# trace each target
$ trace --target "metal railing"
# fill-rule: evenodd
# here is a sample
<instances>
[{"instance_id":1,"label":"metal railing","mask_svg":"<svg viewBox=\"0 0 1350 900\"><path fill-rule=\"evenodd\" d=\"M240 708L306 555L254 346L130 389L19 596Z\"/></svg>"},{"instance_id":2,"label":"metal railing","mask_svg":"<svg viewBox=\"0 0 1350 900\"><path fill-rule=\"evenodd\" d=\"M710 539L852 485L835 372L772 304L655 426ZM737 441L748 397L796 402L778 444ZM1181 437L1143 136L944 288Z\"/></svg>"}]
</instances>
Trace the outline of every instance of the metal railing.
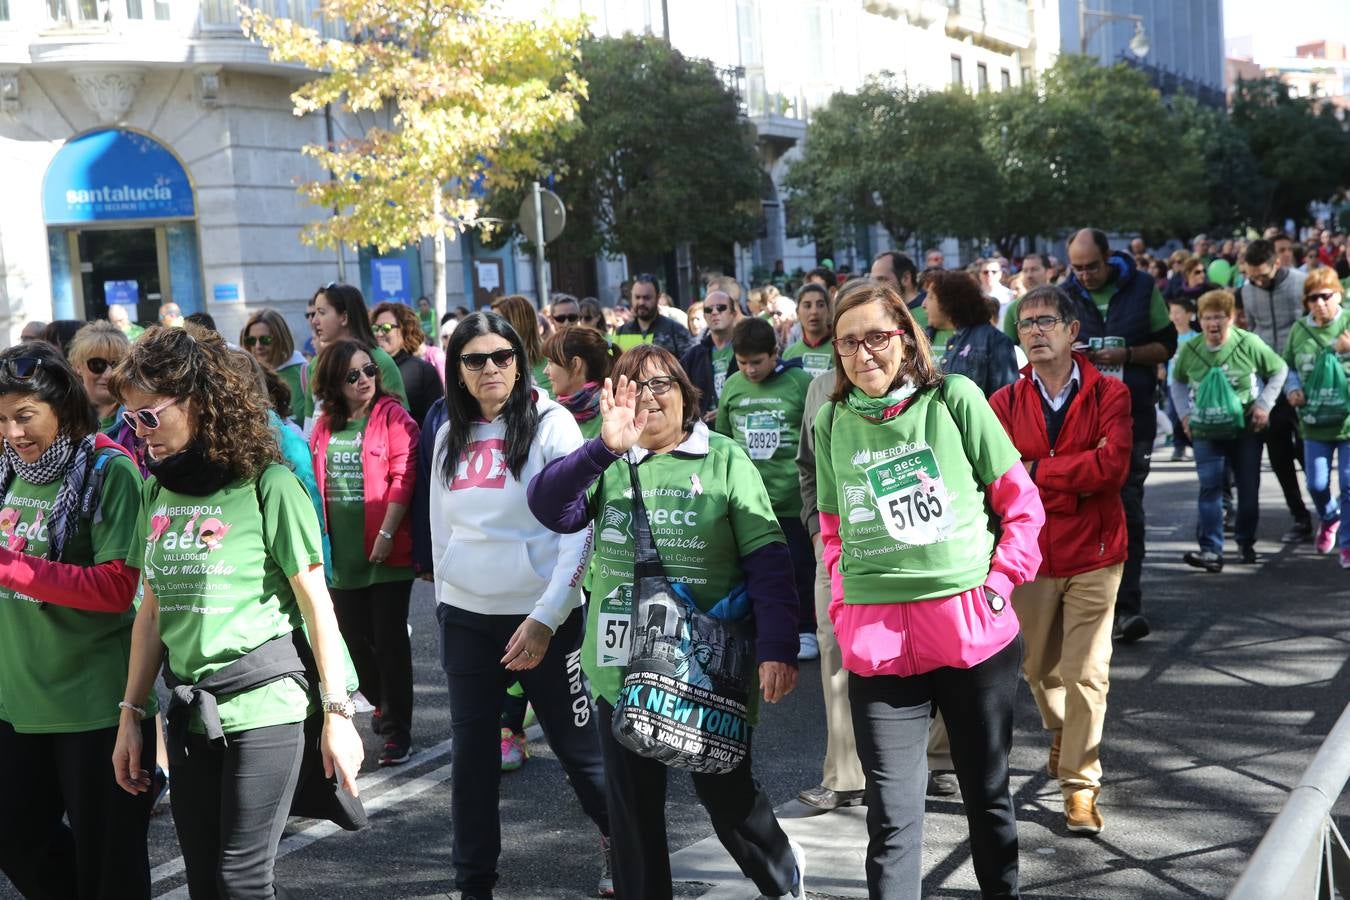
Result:
<instances>
[{"instance_id":1,"label":"metal railing","mask_svg":"<svg viewBox=\"0 0 1350 900\"><path fill-rule=\"evenodd\" d=\"M1331 900L1339 895L1350 896L1350 851L1332 816L1332 809L1350 780L1350 706L1347 706L1269 828L1227 900Z\"/></svg>"}]
</instances>

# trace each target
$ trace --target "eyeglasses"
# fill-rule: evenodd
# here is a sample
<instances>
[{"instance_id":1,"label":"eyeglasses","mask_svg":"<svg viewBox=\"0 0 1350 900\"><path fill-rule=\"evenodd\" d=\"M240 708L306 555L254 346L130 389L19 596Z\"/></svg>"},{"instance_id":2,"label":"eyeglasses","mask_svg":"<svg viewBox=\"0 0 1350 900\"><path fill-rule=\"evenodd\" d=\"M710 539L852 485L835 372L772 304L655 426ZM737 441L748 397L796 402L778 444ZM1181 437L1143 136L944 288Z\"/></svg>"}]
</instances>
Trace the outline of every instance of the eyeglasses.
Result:
<instances>
[{"instance_id":1,"label":"eyeglasses","mask_svg":"<svg viewBox=\"0 0 1350 900\"><path fill-rule=\"evenodd\" d=\"M355 384L363 374L368 378L374 379L379 374L379 368L377 364L372 361L359 368L355 368L351 369L346 373L345 380L347 384Z\"/></svg>"},{"instance_id":2,"label":"eyeglasses","mask_svg":"<svg viewBox=\"0 0 1350 900\"><path fill-rule=\"evenodd\" d=\"M556 323L563 324L575 324L580 321L582 317L578 314L573 314L553 315L552 318Z\"/></svg>"},{"instance_id":3,"label":"eyeglasses","mask_svg":"<svg viewBox=\"0 0 1350 900\"><path fill-rule=\"evenodd\" d=\"M1064 321L1063 317L1048 315L1032 317L1017 320L1016 327L1019 332L1029 332L1034 329L1044 332L1051 330L1058 323Z\"/></svg>"},{"instance_id":4,"label":"eyeglasses","mask_svg":"<svg viewBox=\"0 0 1350 900\"><path fill-rule=\"evenodd\" d=\"M378 336L386 335L393 331L398 327L396 323L383 323L372 326L373 333Z\"/></svg>"},{"instance_id":5,"label":"eyeglasses","mask_svg":"<svg viewBox=\"0 0 1350 900\"><path fill-rule=\"evenodd\" d=\"M729 311L731 307L728 305L723 304L719 305L705 305L704 310L709 313L720 313Z\"/></svg>"},{"instance_id":6,"label":"eyeglasses","mask_svg":"<svg viewBox=\"0 0 1350 900\"><path fill-rule=\"evenodd\" d=\"M889 345L891 337L907 333L906 329L898 328L886 331L875 331L866 333L861 340L848 337L835 339L832 342L841 357L849 357L856 354L860 346L865 346L870 352L878 352L885 349Z\"/></svg>"},{"instance_id":7,"label":"eyeglasses","mask_svg":"<svg viewBox=\"0 0 1350 900\"><path fill-rule=\"evenodd\" d=\"M515 349L507 348L489 353L466 353L460 355L460 361L468 371L481 371L490 359L496 368L503 369L513 364L515 359Z\"/></svg>"},{"instance_id":8,"label":"eyeglasses","mask_svg":"<svg viewBox=\"0 0 1350 900\"><path fill-rule=\"evenodd\" d=\"M42 359L35 357L17 357L6 360L6 368L10 376L22 380L32 379L43 363Z\"/></svg>"},{"instance_id":9,"label":"eyeglasses","mask_svg":"<svg viewBox=\"0 0 1350 900\"><path fill-rule=\"evenodd\" d=\"M98 357L95 357L85 360L84 365L89 372L96 376L102 375L110 368L117 364L120 360L111 360Z\"/></svg>"},{"instance_id":10,"label":"eyeglasses","mask_svg":"<svg viewBox=\"0 0 1350 900\"><path fill-rule=\"evenodd\" d=\"M139 427L143 427L148 430L154 430L160 427L161 423L159 416L161 412L177 403L178 399L171 399L157 407L140 409L135 411L124 410L121 417L128 427L135 430Z\"/></svg>"},{"instance_id":11,"label":"eyeglasses","mask_svg":"<svg viewBox=\"0 0 1350 900\"><path fill-rule=\"evenodd\" d=\"M649 390L652 396L664 395L676 384L676 378L669 376L658 376L645 380L634 380L630 382L636 387L639 397L644 389Z\"/></svg>"},{"instance_id":12,"label":"eyeglasses","mask_svg":"<svg viewBox=\"0 0 1350 900\"><path fill-rule=\"evenodd\" d=\"M255 336L250 335L244 338L244 344L246 348L252 348L259 344L264 347L271 347L275 339L271 335Z\"/></svg>"},{"instance_id":13,"label":"eyeglasses","mask_svg":"<svg viewBox=\"0 0 1350 900\"><path fill-rule=\"evenodd\" d=\"M1331 292L1320 292L1308 295L1308 300L1311 302L1323 302L1332 300L1340 296L1335 292Z\"/></svg>"}]
</instances>

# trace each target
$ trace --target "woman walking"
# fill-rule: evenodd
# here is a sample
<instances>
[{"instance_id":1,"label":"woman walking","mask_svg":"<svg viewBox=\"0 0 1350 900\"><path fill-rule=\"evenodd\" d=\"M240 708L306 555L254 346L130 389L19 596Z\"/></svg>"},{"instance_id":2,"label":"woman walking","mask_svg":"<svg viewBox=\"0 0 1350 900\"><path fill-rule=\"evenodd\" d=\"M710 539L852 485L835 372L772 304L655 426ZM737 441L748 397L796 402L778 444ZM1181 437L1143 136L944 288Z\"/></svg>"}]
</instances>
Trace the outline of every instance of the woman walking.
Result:
<instances>
[{"instance_id":1,"label":"woman walking","mask_svg":"<svg viewBox=\"0 0 1350 900\"><path fill-rule=\"evenodd\" d=\"M153 680L167 654L166 679L184 687L191 703L169 707L171 804L192 898L274 898L274 860L299 774L306 717L321 706L324 716L321 746L324 765L353 796L363 750L352 723L341 640L323 577L318 523L301 483L282 464L263 401L219 336L189 323L181 328L149 328L115 372L112 388L147 444L152 472L144 487L128 565L141 570L144 591L134 628L113 767L119 784L133 796L149 789L143 728ZM304 625L320 682L308 691L295 678L287 677L214 697L206 686L255 662L305 670L296 645Z\"/></svg>"},{"instance_id":2,"label":"woman walking","mask_svg":"<svg viewBox=\"0 0 1350 900\"><path fill-rule=\"evenodd\" d=\"M106 767L117 737L121 689L132 641L133 603L138 573L127 561L135 542L141 479L134 461L100 432L80 378L46 342L25 342L0 353L0 496L0 763L12 774L0 820L0 868L23 896L59 898L148 898L151 890L145 838L154 795L148 792L132 797L120 790ZM155 771L154 706L142 704L146 715L135 724L140 746L134 765L147 772Z\"/></svg>"},{"instance_id":3,"label":"woman walking","mask_svg":"<svg viewBox=\"0 0 1350 900\"><path fill-rule=\"evenodd\" d=\"M319 289L314 296L314 313L310 320L315 339L316 356L326 346L341 340L355 340L363 346L379 368L384 389L407 408L408 402L401 375L392 357L379 347L370 324L370 316L363 296L358 288L348 284L332 283ZM300 418L308 435L317 411L312 393L314 374L312 367L309 371L309 383L303 385L305 395L304 412Z\"/></svg>"},{"instance_id":4,"label":"woman walking","mask_svg":"<svg viewBox=\"0 0 1350 900\"><path fill-rule=\"evenodd\" d=\"M613 814L615 886L618 897L657 900L673 896L665 815L667 768L662 762L635 754L618 743L611 728L632 645L630 622L635 562L631 531L635 502L647 503L652 521L663 525L652 534L670 580L681 584L704 613L734 593L747 595L755 634L755 678L749 679L749 723L756 724L758 690L769 703L777 702L795 687L797 672L797 602L790 556L764 485L747 454L733 439L711 432L701 420L698 393L674 356L662 347L639 344L621 356L601 395L602 433L545 469L530 485L530 508L539 520L560 533L582 535L594 524L598 537L588 579L591 603L580 660L596 704L609 807ZM693 774L694 787L721 841L748 878L768 897L804 897L804 857L779 826L768 797L752 777L752 751L728 774ZM634 498L629 463L636 463L643 497Z\"/></svg>"},{"instance_id":5,"label":"woman walking","mask_svg":"<svg viewBox=\"0 0 1350 900\"><path fill-rule=\"evenodd\" d=\"M986 398L1002 387L1018 379L1018 366L1014 342L1000 330L992 325L984 293L975 278L965 272L944 270L933 273L928 280L927 295L923 304L930 326L940 332L952 332L941 351L943 373L964 375L977 385Z\"/></svg>"},{"instance_id":6,"label":"woman walking","mask_svg":"<svg viewBox=\"0 0 1350 900\"><path fill-rule=\"evenodd\" d=\"M532 385L520 336L501 315L477 312L462 320L451 337L447 357L446 423L438 431L433 455L435 476L430 483L430 525L443 665L448 678L455 749L452 762L453 859L462 900L490 898L497 876L500 836L498 791L501 768L499 725L505 688L518 679L584 810L600 830L604 867L599 887L602 897L613 893L608 872L609 820L605 802L601 759L589 707L581 693L581 671L573 662L582 635L581 580L588 554L588 534L560 536L539 525L525 506L526 484L549 462L579 447L582 438L571 416Z\"/></svg>"},{"instance_id":7,"label":"woman walking","mask_svg":"<svg viewBox=\"0 0 1350 900\"><path fill-rule=\"evenodd\" d=\"M849 678L849 694L859 755L865 771L869 837L866 866L869 895L877 900L920 897L926 754L930 717L935 706L945 720L968 823L974 868L984 898L1018 897L1017 823L1009 790L1008 756L1021 650L1019 624L1008 600L1013 587L1034 577L1041 561L1037 539L1045 512L1016 450L976 385L962 376L941 376L905 302L889 285L858 280L839 291L834 319L836 387L816 418L814 433L823 559L834 585L830 613Z\"/></svg>"},{"instance_id":8,"label":"woman walking","mask_svg":"<svg viewBox=\"0 0 1350 900\"><path fill-rule=\"evenodd\" d=\"M557 393L557 402L573 415L585 440L598 436L601 426L600 393L603 382L621 351L593 329L573 326L562 328L544 343L545 375Z\"/></svg>"},{"instance_id":9,"label":"woman walking","mask_svg":"<svg viewBox=\"0 0 1350 900\"><path fill-rule=\"evenodd\" d=\"M303 421L303 410L305 357L297 351L292 333L280 313L271 309L262 309L251 314L241 332L240 345L249 352L262 364L275 371L290 390L290 407L296 419Z\"/></svg>"},{"instance_id":10,"label":"woman walking","mask_svg":"<svg viewBox=\"0 0 1350 900\"><path fill-rule=\"evenodd\" d=\"M415 483L418 428L407 411L382 390L379 368L358 342L345 340L326 346L315 361L315 397L322 407L309 442L332 548L333 564L330 593L341 629L359 676L361 693L376 706L375 727L387 741L378 762L383 766L401 765L410 757L413 698L411 647L407 624L412 579L411 533L406 514Z\"/></svg>"},{"instance_id":11,"label":"woman walking","mask_svg":"<svg viewBox=\"0 0 1350 900\"><path fill-rule=\"evenodd\" d=\"M430 406L444 394L443 354L441 371L421 355L429 350L441 355L440 351L427 345L418 318L409 307L402 303L385 302L378 305L372 313L372 328L379 346L393 358L399 369L409 401L409 410L420 429Z\"/></svg>"}]
</instances>

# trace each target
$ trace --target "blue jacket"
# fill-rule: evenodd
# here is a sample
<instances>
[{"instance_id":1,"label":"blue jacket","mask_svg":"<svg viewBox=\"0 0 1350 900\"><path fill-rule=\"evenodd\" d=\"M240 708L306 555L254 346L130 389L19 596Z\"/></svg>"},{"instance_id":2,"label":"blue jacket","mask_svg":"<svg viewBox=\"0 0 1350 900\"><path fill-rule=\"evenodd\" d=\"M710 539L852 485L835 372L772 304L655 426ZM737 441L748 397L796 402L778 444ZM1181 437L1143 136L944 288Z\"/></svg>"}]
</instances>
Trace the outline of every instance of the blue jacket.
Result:
<instances>
[{"instance_id":1,"label":"blue jacket","mask_svg":"<svg viewBox=\"0 0 1350 900\"><path fill-rule=\"evenodd\" d=\"M419 440L416 481L409 513L411 527L413 568L417 574L429 574L433 572L433 558L430 527L430 515L429 500L431 479L441 476L433 464L433 459L437 433L447 419L444 397L434 402L425 415Z\"/></svg>"},{"instance_id":2,"label":"blue jacket","mask_svg":"<svg viewBox=\"0 0 1350 900\"><path fill-rule=\"evenodd\" d=\"M945 374L962 374L980 387L986 398L1004 386L1015 382L1019 376L1015 347L1013 343L1004 333L986 321L956 331L947 342L944 366Z\"/></svg>"},{"instance_id":3,"label":"blue jacket","mask_svg":"<svg viewBox=\"0 0 1350 900\"><path fill-rule=\"evenodd\" d=\"M1151 343L1163 343L1169 357L1177 351L1177 333L1170 320L1162 329L1150 330L1151 298L1157 286L1152 276L1139 270L1130 254L1117 251L1111 254L1108 263L1112 270L1109 282L1115 289L1109 301L1105 318L1090 293L1072 273L1062 286L1079 305L1080 341L1109 336L1124 338L1125 347L1132 348ZM1156 413L1154 407L1158 386L1155 366L1150 364L1131 364L1124 367L1124 382L1131 392L1134 442L1152 442L1156 434Z\"/></svg>"}]
</instances>

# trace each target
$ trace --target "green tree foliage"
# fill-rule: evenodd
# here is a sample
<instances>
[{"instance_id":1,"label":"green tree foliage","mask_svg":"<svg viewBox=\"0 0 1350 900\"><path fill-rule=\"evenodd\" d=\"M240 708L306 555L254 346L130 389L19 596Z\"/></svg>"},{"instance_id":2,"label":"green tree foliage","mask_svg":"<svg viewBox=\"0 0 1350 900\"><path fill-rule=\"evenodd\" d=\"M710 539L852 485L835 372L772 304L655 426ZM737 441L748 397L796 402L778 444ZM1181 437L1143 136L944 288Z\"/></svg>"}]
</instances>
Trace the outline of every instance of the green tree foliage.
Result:
<instances>
[{"instance_id":1,"label":"green tree foliage","mask_svg":"<svg viewBox=\"0 0 1350 900\"><path fill-rule=\"evenodd\" d=\"M1247 225L1265 221L1265 205L1269 190L1269 184L1243 134L1235 125L1226 111L1204 106L1185 95L1172 98L1171 111L1180 140L1180 153L1202 160L1201 183L1182 187L1197 194L1205 201L1207 216L1202 228L1222 233L1232 233Z\"/></svg>"},{"instance_id":2,"label":"green tree foliage","mask_svg":"<svg viewBox=\"0 0 1350 900\"><path fill-rule=\"evenodd\" d=\"M979 109L974 99L962 91L918 92L896 86L889 75L868 81L857 94L835 94L810 122L802 157L790 169L785 184L791 195L792 229L837 247L853 245L857 223L880 222L897 245L903 245L916 235L983 236L989 208L985 189L995 180L995 167L981 142Z\"/></svg>"},{"instance_id":3,"label":"green tree foliage","mask_svg":"<svg viewBox=\"0 0 1350 900\"><path fill-rule=\"evenodd\" d=\"M1304 220L1311 202L1327 199L1350 184L1350 135L1335 117L1329 104L1319 107L1310 99L1291 96L1287 86L1274 77L1250 81L1239 81L1232 101L1232 122L1247 143L1257 162L1263 181L1262 221Z\"/></svg>"},{"instance_id":4,"label":"green tree foliage","mask_svg":"<svg viewBox=\"0 0 1350 900\"><path fill-rule=\"evenodd\" d=\"M600 253L656 258L684 243L692 244L696 255L752 239L757 230L763 174L756 155L753 132L740 116L738 99L709 62L687 58L662 41L648 37L590 38L582 44L578 75L588 83L588 97L578 112L579 127L554 147L547 166L557 178L553 187L567 206L568 225L559 243L549 247L550 255L588 256ZM500 217L512 219L522 194L502 191L492 202Z\"/></svg>"}]
</instances>

